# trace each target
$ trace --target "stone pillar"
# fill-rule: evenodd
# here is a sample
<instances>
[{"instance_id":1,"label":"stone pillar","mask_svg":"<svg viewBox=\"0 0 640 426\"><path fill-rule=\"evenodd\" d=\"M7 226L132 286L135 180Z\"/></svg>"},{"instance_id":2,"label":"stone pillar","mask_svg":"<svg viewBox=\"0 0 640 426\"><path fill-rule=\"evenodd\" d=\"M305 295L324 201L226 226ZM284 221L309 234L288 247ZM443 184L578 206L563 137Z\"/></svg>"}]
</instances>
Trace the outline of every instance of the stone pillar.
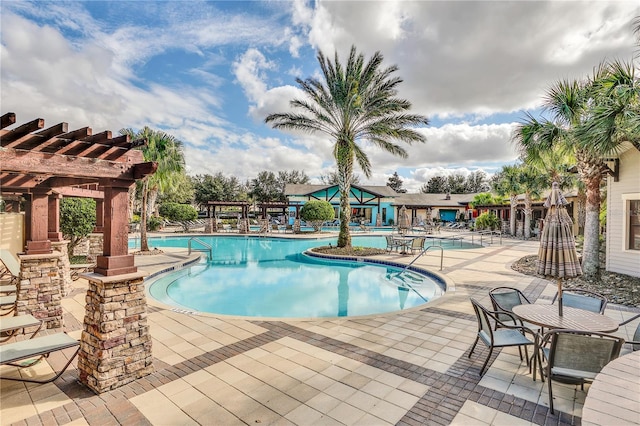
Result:
<instances>
[{"instance_id":1,"label":"stone pillar","mask_svg":"<svg viewBox=\"0 0 640 426\"><path fill-rule=\"evenodd\" d=\"M72 288L72 281L70 273L70 265L68 253L68 245L69 241L52 241L52 247L53 251L60 254L59 268L60 282L60 291L62 297L66 297L70 292Z\"/></svg>"},{"instance_id":2,"label":"stone pillar","mask_svg":"<svg viewBox=\"0 0 640 426\"><path fill-rule=\"evenodd\" d=\"M104 233L93 233L88 235L88 243L87 262L92 263L96 263L97 257L101 255L103 251L104 239Z\"/></svg>"},{"instance_id":3,"label":"stone pillar","mask_svg":"<svg viewBox=\"0 0 640 426\"><path fill-rule=\"evenodd\" d=\"M296 216L295 220L294 218L293 232L296 233L300 233L301 231L301 222L298 216Z\"/></svg>"},{"instance_id":4,"label":"stone pillar","mask_svg":"<svg viewBox=\"0 0 640 426\"><path fill-rule=\"evenodd\" d=\"M376 226L378 227L382 226L382 217L381 213L377 213L376 218Z\"/></svg>"},{"instance_id":5,"label":"stone pillar","mask_svg":"<svg viewBox=\"0 0 640 426\"><path fill-rule=\"evenodd\" d=\"M205 219L205 233L212 233L217 232L217 226L216 219L214 218L209 218Z\"/></svg>"},{"instance_id":6,"label":"stone pillar","mask_svg":"<svg viewBox=\"0 0 640 426\"><path fill-rule=\"evenodd\" d=\"M147 321L147 306L144 287L144 278L147 274L142 272L113 276L102 276L94 273L83 275L89 282L86 298L87 303L78 361L79 380L97 393L109 391L152 373L154 369L152 363L152 342Z\"/></svg>"},{"instance_id":7,"label":"stone pillar","mask_svg":"<svg viewBox=\"0 0 640 426\"><path fill-rule=\"evenodd\" d=\"M58 251L46 254L20 255L20 282L17 307L18 314L30 314L45 322L46 328L59 328L64 326L63 315L61 303L61 276L60 269L61 255Z\"/></svg>"}]
</instances>

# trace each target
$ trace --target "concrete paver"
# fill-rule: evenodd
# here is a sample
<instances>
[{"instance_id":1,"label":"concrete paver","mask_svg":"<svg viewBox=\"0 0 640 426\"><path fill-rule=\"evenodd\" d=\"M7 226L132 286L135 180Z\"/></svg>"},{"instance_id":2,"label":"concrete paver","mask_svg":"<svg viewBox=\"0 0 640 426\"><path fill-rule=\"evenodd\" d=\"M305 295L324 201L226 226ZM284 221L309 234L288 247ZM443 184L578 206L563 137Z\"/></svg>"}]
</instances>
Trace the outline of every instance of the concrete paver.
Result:
<instances>
[{"instance_id":1,"label":"concrete paver","mask_svg":"<svg viewBox=\"0 0 640 426\"><path fill-rule=\"evenodd\" d=\"M496 352L483 379L477 376L487 351L480 345L469 359L467 355L477 331L469 296L490 307L488 290L498 286L513 286L542 303L550 303L556 284L510 270L510 262L537 251L538 243L504 239L501 245L445 253L442 275L451 286L446 295L417 309L363 318L265 321L194 313L173 309L149 299L149 319L156 373L107 394L94 395L77 382L77 372L72 368L53 384L38 387L0 380L1 424L97 424L97 415L113 407L122 407L103 423L138 424L334 424L338 425L417 424L578 424L586 393L573 386L554 384L556 416L549 415L546 387L539 380L535 383L514 347ZM197 256L181 249L167 249L162 256L136 256L136 266L152 274L196 260ZM69 330L78 334L83 320L86 280L74 281L74 291L63 300ZM440 257L433 251L417 261L417 265L437 271ZM606 314L620 322L634 313L609 304ZM406 263L414 257L389 254L379 258ZM616 333L628 339L633 323ZM38 367L48 369L47 362Z\"/></svg>"}]
</instances>

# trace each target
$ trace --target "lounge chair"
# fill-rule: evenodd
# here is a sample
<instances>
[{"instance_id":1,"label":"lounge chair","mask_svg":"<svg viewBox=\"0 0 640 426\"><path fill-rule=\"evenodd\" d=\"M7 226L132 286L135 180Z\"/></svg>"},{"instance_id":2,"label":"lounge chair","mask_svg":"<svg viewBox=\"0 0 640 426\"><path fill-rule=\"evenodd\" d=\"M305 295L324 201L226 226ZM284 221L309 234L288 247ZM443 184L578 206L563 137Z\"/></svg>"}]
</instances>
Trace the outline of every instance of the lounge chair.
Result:
<instances>
[{"instance_id":1,"label":"lounge chair","mask_svg":"<svg viewBox=\"0 0 640 426\"><path fill-rule=\"evenodd\" d=\"M30 338L35 337L44 323L31 315L27 314L28 315L23 315L1 318L0 319L0 342L5 342L14 336L18 334L19 331L34 327L39 327L31 334Z\"/></svg>"},{"instance_id":2,"label":"lounge chair","mask_svg":"<svg viewBox=\"0 0 640 426\"><path fill-rule=\"evenodd\" d=\"M97 263L83 263L81 264L70 264L70 276L73 281L75 281L80 278L80 275L84 273L92 273Z\"/></svg>"},{"instance_id":3,"label":"lounge chair","mask_svg":"<svg viewBox=\"0 0 640 426\"><path fill-rule=\"evenodd\" d=\"M36 358L40 359L48 357L52 353L71 348L78 347L63 368L52 377L44 379L19 378L0 375L0 379L6 380L19 381L34 383L49 383L59 378L69 366L79 351L80 342L65 333L54 334L6 344L0 346L0 365L9 365L22 368L34 365L34 361L23 365L16 362ZM7 370L3 369L2 372L6 374Z\"/></svg>"},{"instance_id":4,"label":"lounge chair","mask_svg":"<svg viewBox=\"0 0 640 426\"><path fill-rule=\"evenodd\" d=\"M6 316L15 312L17 305L17 296L15 293L14 295L0 296L0 316Z\"/></svg>"}]
</instances>

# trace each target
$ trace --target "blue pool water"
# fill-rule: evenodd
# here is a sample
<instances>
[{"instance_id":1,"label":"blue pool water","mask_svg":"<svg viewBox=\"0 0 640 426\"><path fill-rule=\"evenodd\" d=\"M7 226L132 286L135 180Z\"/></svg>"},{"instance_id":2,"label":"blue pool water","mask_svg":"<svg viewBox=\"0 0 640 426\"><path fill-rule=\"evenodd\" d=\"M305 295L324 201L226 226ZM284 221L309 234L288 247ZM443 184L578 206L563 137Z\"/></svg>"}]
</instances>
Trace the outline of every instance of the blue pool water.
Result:
<instances>
[{"instance_id":1,"label":"blue pool water","mask_svg":"<svg viewBox=\"0 0 640 426\"><path fill-rule=\"evenodd\" d=\"M305 318L357 316L389 312L416 307L443 294L445 285L437 276L407 271L400 273L401 269L387 265L359 262L331 261L303 255L303 251L312 247L337 243L334 239L292 239L237 236L226 237L197 236L201 240L213 247L213 259L151 280L148 294L163 303L183 309L229 315L282 318ZM188 237L149 238L150 247L187 247ZM385 237L357 236L352 238L355 246L386 247Z\"/></svg>"}]
</instances>

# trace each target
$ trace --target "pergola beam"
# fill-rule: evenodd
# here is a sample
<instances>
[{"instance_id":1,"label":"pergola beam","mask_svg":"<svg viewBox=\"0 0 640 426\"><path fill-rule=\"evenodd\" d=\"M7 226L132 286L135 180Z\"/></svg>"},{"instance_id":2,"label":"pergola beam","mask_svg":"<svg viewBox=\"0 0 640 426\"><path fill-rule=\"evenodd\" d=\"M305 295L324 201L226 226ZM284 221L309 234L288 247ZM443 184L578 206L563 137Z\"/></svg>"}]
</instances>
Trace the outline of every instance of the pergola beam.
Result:
<instances>
[{"instance_id":1,"label":"pergola beam","mask_svg":"<svg viewBox=\"0 0 640 426\"><path fill-rule=\"evenodd\" d=\"M16 140L30 133L43 128L44 126L44 119L39 118L24 124L16 128L9 131L3 130L0 134L0 140L3 147L7 144Z\"/></svg>"}]
</instances>

